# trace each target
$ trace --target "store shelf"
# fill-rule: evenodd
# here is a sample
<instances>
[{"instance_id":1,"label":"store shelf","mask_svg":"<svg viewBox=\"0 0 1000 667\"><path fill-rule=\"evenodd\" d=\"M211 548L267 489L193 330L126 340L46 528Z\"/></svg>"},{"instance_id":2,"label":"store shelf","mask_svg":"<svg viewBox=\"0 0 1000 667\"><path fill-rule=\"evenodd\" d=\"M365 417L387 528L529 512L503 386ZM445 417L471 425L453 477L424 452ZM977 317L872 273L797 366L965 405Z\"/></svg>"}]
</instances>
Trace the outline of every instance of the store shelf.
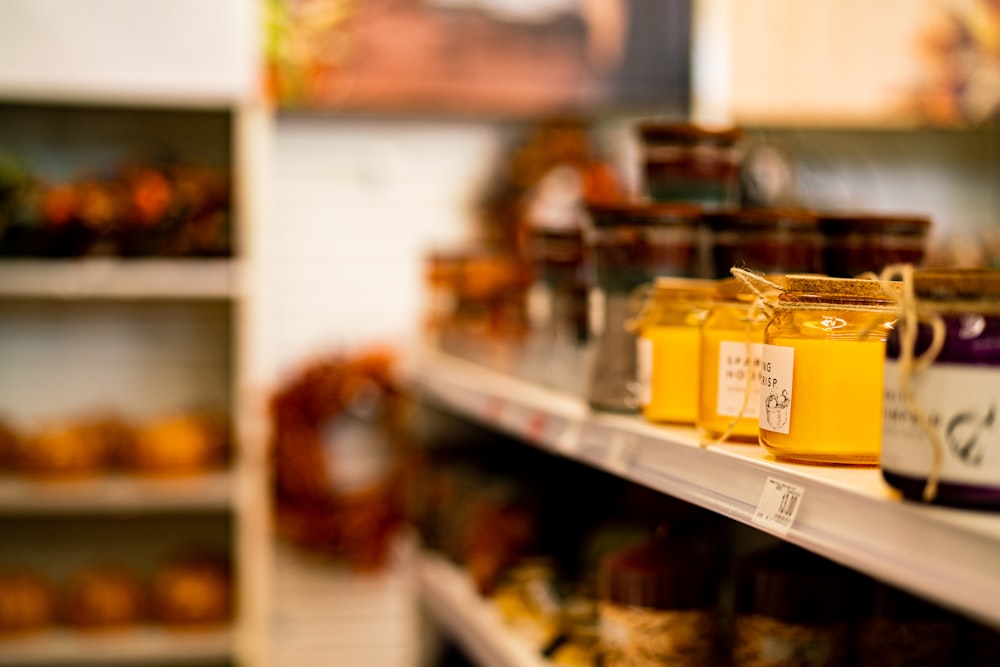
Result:
<instances>
[{"instance_id":1,"label":"store shelf","mask_svg":"<svg viewBox=\"0 0 1000 667\"><path fill-rule=\"evenodd\" d=\"M31 298L71 299L227 299L236 296L236 264L230 259L144 259L84 258L64 260L0 260L0 297L24 299Z\"/></svg>"},{"instance_id":2,"label":"store shelf","mask_svg":"<svg viewBox=\"0 0 1000 667\"><path fill-rule=\"evenodd\" d=\"M111 475L84 480L62 481L36 481L8 475L0 475L0 515L27 515L97 513L153 513L157 512L226 510L232 506L233 484L231 473L225 471L178 479L150 479Z\"/></svg>"},{"instance_id":3,"label":"store shelf","mask_svg":"<svg viewBox=\"0 0 1000 667\"><path fill-rule=\"evenodd\" d=\"M498 613L486 603L475 589L470 578L456 566L434 554L425 553L420 555L417 567L417 576L420 596L437 622L469 655L477 664L486 667L543 667L549 664L529 645L515 636L504 625Z\"/></svg>"},{"instance_id":4,"label":"store shelf","mask_svg":"<svg viewBox=\"0 0 1000 667\"><path fill-rule=\"evenodd\" d=\"M755 444L728 444L700 447L694 428L657 426L637 417L592 413L581 400L448 355L427 351L420 356L409 375L425 395L455 412L544 448L679 498L780 537L860 571L1000 627L1000 569L1000 515L926 506L902 500L883 482L878 469L795 465L777 462ZM779 488L798 496L795 513L778 516L766 510Z\"/></svg>"},{"instance_id":5,"label":"store shelf","mask_svg":"<svg viewBox=\"0 0 1000 667\"><path fill-rule=\"evenodd\" d=\"M142 628L104 633L85 634L67 630L56 630L45 634L23 638L0 640L0 665L24 667L35 666L51 666L70 667L90 665L114 665L171 664L178 665L226 662L232 658L233 635L229 630L194 632L177 632L156 628Z\"/></svg>"}]
</instances>

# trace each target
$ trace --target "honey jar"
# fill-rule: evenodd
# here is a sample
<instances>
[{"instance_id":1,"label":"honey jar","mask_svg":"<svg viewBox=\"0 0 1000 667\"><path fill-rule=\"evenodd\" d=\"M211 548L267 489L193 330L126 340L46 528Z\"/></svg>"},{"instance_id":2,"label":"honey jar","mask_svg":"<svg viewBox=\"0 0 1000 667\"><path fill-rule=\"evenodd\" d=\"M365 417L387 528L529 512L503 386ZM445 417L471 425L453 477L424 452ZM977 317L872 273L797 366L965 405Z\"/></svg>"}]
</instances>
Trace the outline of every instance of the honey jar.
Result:
<instances>
[{"instance_id":1,"label":"honey jar","mask_svg":"<svg viewBox=\"0 0 1000 667\"><path fill-rule=\"evenodd\" d=\"M980 508L1000 509L1000 331L1000 270L938 270L918 272L911 278L914 299L904 299L899 327L890 335L887 345L881 463L883 478L906 497L920 500L932 476L937 491L925 499L944 504ZM912 407L920 411L925 421L919 420ZM936 352L932 358L927 356L932 344ZM906 394L912 395L913 405L907 401ZM935 465L936 448L940 463Z\"/></svg>"},{"instance_id":2,"label":"honey jar","mask_svg":"<svg viewBox=\"0 0 1000 667\"><path fill-rule=\"evenodd\" d=\"M877 465L882 434L883 367L886 341L896 318L901 284L897 282L836 278L808 275L788 275L783 292L773 303L774 313L765 330L762 357L759 416L760 444L778 459L808 463Z\"/></svg>"},{"instance_id":3,"label":"honey jar","mask_svg":"<svg viewBox=\"0 0 1000 667\"><path fill-rule=\"evenodd\" d=\"M639 399L643 416L649 421L694 424L698 411L698 396L701 348L700 330L710 309L715 290L715 281L665 277L656 279L639 316L636 349Z\"/></svg>"},{"instance_id":4,"label":"honey jar","mask_svg":"<svg viewBox=\"0 0 1000 667\"><path fill-rule=\"evenodd\" d=\"M766 313L755 305L756 295L743 283L733 278L718 282L712 306L700 331L700 385L696 425L705 437L711 439L721 438L757 442L761 355L764 329L768 320Z\"/></svg>"}]
</instances>

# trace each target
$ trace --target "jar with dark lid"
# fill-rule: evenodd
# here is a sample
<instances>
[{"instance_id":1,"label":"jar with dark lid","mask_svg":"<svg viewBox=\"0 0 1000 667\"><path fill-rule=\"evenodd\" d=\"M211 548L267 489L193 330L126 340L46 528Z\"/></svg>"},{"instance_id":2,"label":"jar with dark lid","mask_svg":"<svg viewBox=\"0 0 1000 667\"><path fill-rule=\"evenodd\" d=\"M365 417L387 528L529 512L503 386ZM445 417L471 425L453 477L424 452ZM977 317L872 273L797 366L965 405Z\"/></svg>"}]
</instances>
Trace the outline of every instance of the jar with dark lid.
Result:
<instances>
[{"instance_id":1,"label":"jar with dark lid","mask_svg":"<svg viewBox=\"0 0 1000 667\"><path fill-rule=\"evenodd\" d=\"M622 202L614 204L594 204L588 207L591 222L587 243L594 262L596 287L591 300L591 326L596 340L587 397L591 406L597 409L636 413L639 407L636 382L635 336L625 325L637 313L629 311L633 291L660 276L692 276L698 263L697 240L701 209L691 205L638 202Z\"/></svg>"},{"instance_id":2,"label":"jar with dark lid","mask_svg":"<svg viewBox=\"0 0 1000 667\"><path fill-rule=\"evenodd\" d=\"M932 320L941 321L943 338L940 350L930 366L920 370L908 369L901 360L906 337L906 310L887 342L881 465L884 479L908 498L920 499L930 476L935 475L938 488L933 501L941 504L1000 510L1000 270L928 270L914 274L915 311L920 321L911 353L914 359L927 353L933 338ZM933 461L934 443L906 402L903 393L904 373L909 379L915 404L925 413L941 444L941 465L935 473Z\"/></svg>"},{"instance_id":3,"label":"jar with dark lid","mask_svg":"<svg viewBox=\"0 0 1000 667\"><path fill-rule=\"evenodd\" d=\"M688 666L697 667L713 665L718 637L716 607L716 579L714 571L700 558L682 548L674 549L669 539L658 537L643 545L612 554L602 561L600 573L600 622L604 667Z\"/></svg>"},{"instance_id":4,"label":"jar with dark lid","mask_svg":"<svg viewBox=\"0 0 1000 667\"><path fill-rule=\"evenodd\" d=\"M873 581L870 586L869 607L859 618L856 629L855 664L861 667L869 667L919 665L923 667L948 667L956 663L959 622L955 615L932 603L889 585Z\"/></svg>"},{"instance_id":5,"label":"jar with dark lid","mask_svg":"<svg viewBox=\"0 0 1000 667\"><path fill-rule=\"evenodd\" d=\"M641 148L645 194L653 200L696 203L709 209L735 205L739 200L739 172L742 160L741 140L744 134L737 128L712 129L687 123L646 121L636 126Z\"/></svg>"},{"instance_id":6,"label":"jar with dark lid","mask_svg":"<svg viewBox=\"0 0 1000 667\"><path fill-rule=\"evenodd\" d=\"M768 274L822 272L821 239L817 218L812 211L796 209L757 208L713 212L704 216L709 231L713 277L727 279L733 266Z\"/></svg>"},{"instance_id":7,"label":"jar with dark lid","mask_svg":"<svg viewBox=\"0 0 1000 667\"><path fill-rule=\"evenodd\" d=\"M737 565L736 604L733 631L732 667L833 667L848 664L850 627L858 603L853 599L856 589L850 572L832 562L788 544L781 545L746 557Z\"/></svg>"},{"instance_id":8,"label":"jar with dark lid","mask_svg":"<svg viewBox=\"0 0 1000 667\"><path fill-rule=\"evenodd\" d=\"M819 218L819 226L823 239L823 256L824 272L831 276L844 277L855 277L867 272L878 274L888 265L908 263L919 266L923 261L931 222L928 217L916 215L893 215L874 213L857 212L853 213L824 213Z\"/></svg>"}]
</instances>

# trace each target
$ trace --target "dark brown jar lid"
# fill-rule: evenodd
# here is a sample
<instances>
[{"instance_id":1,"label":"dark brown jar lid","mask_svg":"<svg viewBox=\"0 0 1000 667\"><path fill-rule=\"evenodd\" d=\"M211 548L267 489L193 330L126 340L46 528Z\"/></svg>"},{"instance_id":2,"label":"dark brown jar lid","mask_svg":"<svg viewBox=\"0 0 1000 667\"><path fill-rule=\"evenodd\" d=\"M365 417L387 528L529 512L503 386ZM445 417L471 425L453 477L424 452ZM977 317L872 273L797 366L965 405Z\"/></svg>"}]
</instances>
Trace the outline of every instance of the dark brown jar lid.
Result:
<instances>
[{"instance_id":1,"label":"dark brown jar lid","mask_svg":"<svg viewBox=\"0 0 1000 667\"><path fill-rule=\"evenodd\" d=\"M867 212L843 212L841 213L823 213L819 215L819 223L820 229L824 234L832 236L852 233L875 234L915 235L923 235L927 233L931 225L930 217L919 215L886 214Z\"/></svg>"},{"instance_id":2,"label":"dark brown jar lid","mask_svg":"<svg viewBox=\"0 0 1000 667\"><path fill-rule=\"evenodd\" d=\"M758 614L790 623L826 623L848 620L853 610L851 599L856 590L856 583L841 566L792 545L782 544L777 547L753 554L739 562L736 603L738 613Z\"/></svg>"},{"instance_id":3,"label":"dark brown jar lid","mask_svg":"<svg viewBox=\"0 0 1000 667\"><path fill-rule=\"evenodd\" d=\"M594 226L598 228L621 226L658 226L681 225L690 226L697 223L703 215L703 209L697 205L678 202L656 202L641 200L631 200L615 202L591 203L586 206Z\"/></svg>"},{"instance_id":4,"label":"dark brown jar lid","mask_svg":"<svg viewBox=\"0 0 1000 667\"><path fill-rule=\"evenodd\" d=\"M738 128L729 127L723 128L711 128L689 123L662 121L644 121L636 125L636 132L642 141L651 144L692 144L705 143L723 146L734 144L743 138L743 132Z\"/></svg>"},{"instance_id":5,"label":"dark brown jar lid","mask_svg":"<svg viewBox=\"0 0 1000 667\"><path fill-rule=\"evenodd\" d=\"M706 609L715 606L715 575L702 559L682 549L676 553L672 552L669 544L659 540L654 540L640 546L610 555L602 561L600 581L602 599L617 604L658 609Z\"/></svg>"},{"instance_id":6,"label":"dark brown jar lid","mask_svg":"<svg viewBox=\"0 0 1000 667\"><path fill-rule=\"evenodd\" d=\"M745 231L756 232L779 231L815 231L818 227L818 220L814 212L806 209L782 208L749 208L747 209L734 209L710 212L705 215L706 222L713 231Z\"/></svg>"}]
</instances>

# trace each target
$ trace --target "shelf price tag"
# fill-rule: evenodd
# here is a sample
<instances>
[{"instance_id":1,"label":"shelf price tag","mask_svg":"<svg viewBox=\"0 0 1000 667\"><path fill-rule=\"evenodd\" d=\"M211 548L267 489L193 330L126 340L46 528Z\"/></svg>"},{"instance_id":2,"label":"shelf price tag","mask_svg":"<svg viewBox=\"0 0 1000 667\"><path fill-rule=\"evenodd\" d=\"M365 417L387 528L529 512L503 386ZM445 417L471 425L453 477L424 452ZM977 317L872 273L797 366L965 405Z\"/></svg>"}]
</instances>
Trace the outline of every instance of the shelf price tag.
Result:
<instances>
[{"instance_id":1,"label":"shelf price tag","mask_svg":"<svg viewBox=\"0 0 1000 667\"><path fill-rule=\"evenodd\" d=\"M772 530L782 535L787 535L801 504L805 488L768 477L756 509L752 517L753 524Z\"/></svg>"}]
</instances>

